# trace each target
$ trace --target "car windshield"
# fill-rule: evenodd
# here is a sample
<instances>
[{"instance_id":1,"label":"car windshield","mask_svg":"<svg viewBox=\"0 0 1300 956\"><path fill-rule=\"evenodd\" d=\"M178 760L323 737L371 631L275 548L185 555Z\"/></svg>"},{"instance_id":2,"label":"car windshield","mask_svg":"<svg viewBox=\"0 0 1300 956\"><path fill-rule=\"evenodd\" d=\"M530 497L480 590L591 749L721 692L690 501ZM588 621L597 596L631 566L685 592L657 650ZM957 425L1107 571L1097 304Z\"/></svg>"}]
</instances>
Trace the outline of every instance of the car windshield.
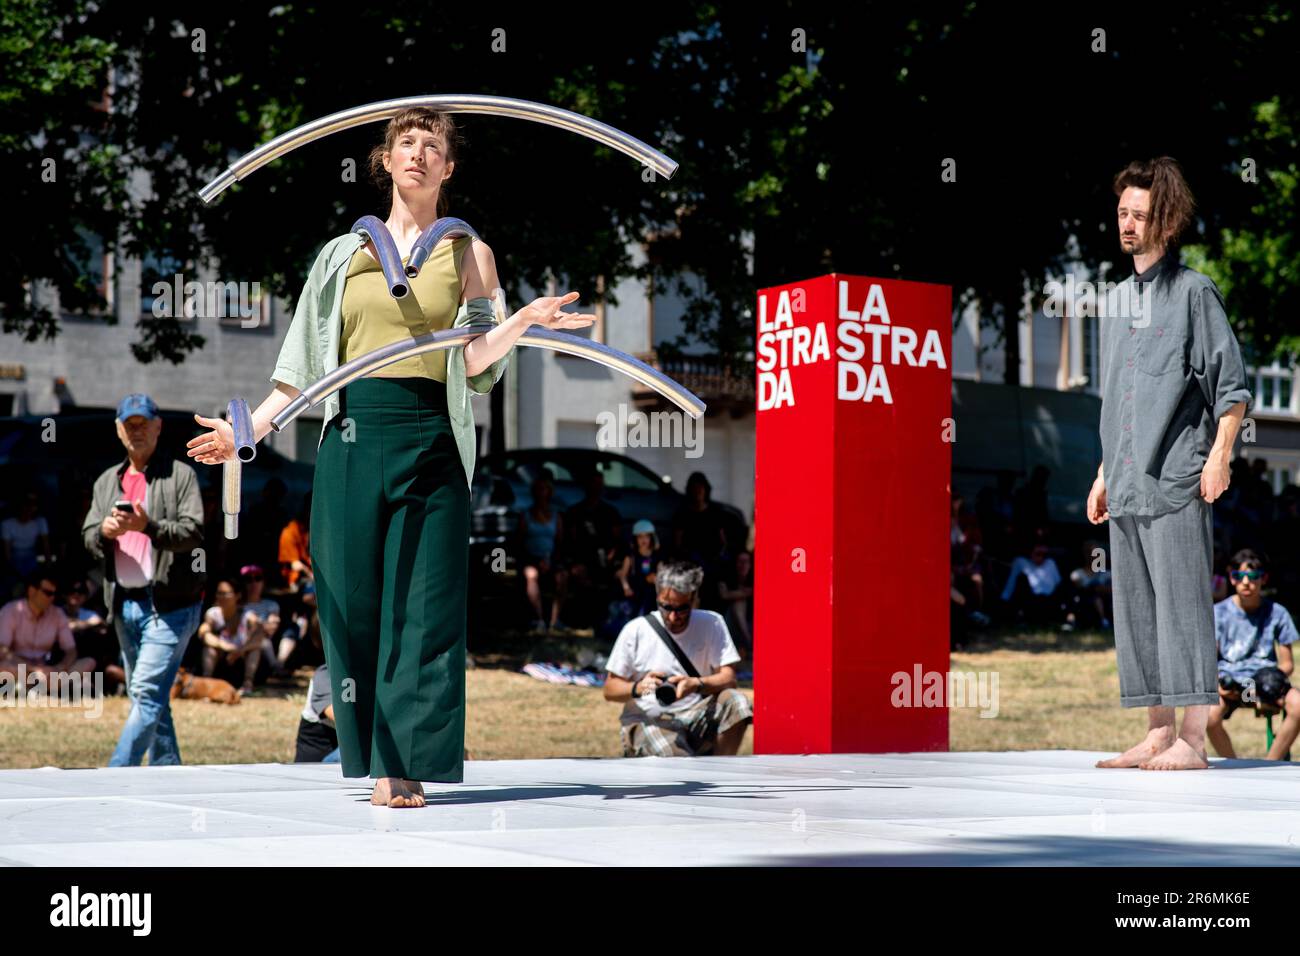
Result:
<instances>
[{"instance_id":1,"label":"car windshield","mask_svg":"<svg viewBox=\"0 0 1300 956\"><path fill-rule=\"evenodd\" d=\"M623 459L579 452L560 452L554 455L507 456L503 461L502 471L509 479L527 486L544 471L548 472L557 487L567 485L582 488L586 472L594 467L602 472L607 490L629 490L652 492L659 490L661 483L652 475Z\"/></svg>"}]
</instances>

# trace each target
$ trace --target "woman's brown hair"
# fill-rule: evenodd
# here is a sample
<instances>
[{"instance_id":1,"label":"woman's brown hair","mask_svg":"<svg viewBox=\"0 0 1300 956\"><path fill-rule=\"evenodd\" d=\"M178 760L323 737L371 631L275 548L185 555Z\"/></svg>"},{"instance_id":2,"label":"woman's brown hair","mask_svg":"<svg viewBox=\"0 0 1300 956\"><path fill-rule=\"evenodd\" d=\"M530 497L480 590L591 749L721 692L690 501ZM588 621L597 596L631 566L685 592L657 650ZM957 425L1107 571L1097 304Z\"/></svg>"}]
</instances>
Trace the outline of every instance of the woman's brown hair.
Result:
<instances>
[{"instance_id":1,"label":"woman's brown hair","mask_svg":"<svg viewBox=\"0 0 1300 956\"><path fill-rule=\"evenodd\" d=\"M392 117L386 126L383 142L371 150L368 161L369 174L373 183L391 198L392 181L391 174L384 169L383 154L393 150L400 135L409 130L416 129L440 135L445 145L445 160L449 163L456 161L462 140L451 114L425 107L417 107L404 110ZM439 192L437 213L440 218L446 214L449 203L447 186L445 181Z\"/></svg>"},{"instance_id":2,"label":"woman's brown hair","mask_svg":"<svg viewBox=\"0 0 1300 956\"><path fill-rule=\"evenodd\" d=\"M1114 192L1118 198L1128 186L1150 191L1150 204L1145 237L1155 246L1172 250L1178 245L1181 235L1191 224L1195 208L1194 198L1178 162L1168 155L1145 161L1134 161L1116 175L1114 181Z\"/></svg>"}]
</instances>

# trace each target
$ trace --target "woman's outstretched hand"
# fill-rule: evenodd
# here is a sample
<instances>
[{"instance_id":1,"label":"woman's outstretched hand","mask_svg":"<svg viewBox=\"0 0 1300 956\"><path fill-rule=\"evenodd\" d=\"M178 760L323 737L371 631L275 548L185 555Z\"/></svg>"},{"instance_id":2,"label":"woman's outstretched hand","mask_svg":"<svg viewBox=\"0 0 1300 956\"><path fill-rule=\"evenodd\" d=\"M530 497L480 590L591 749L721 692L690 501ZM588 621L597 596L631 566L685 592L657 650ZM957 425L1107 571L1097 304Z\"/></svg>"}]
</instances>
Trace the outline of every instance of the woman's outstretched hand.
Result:
<instances>
[{"instance_id":1,"label":"woman's outstretched hand","mask_svg":"<svg viewBox=\"0 0 1300 956\"><path fill-rule=\"evenodd\" d=\"M562 296L547 296L538 298L520 310L528 325L537 325L551 329L571 329L588 327L595 321L596 315L561 312L561 307L570 304L580 296L578 292L570 292Z\"/></svg>"},{"instance_id":2,"label":"woman's outstretched hand","mask_svg":"<svg viewBox=\"0 0 1300 956\"><path fill-rule=\"evenodd\" d=\"M206 418L196 413L194 417L200 425L210 428L209 432L194 437L187 444L187 456L193 458L202 463L210 465L220 464L235 457L235 451L232 426L227 422L218 418Z\"/></svg>"}]
</instances>

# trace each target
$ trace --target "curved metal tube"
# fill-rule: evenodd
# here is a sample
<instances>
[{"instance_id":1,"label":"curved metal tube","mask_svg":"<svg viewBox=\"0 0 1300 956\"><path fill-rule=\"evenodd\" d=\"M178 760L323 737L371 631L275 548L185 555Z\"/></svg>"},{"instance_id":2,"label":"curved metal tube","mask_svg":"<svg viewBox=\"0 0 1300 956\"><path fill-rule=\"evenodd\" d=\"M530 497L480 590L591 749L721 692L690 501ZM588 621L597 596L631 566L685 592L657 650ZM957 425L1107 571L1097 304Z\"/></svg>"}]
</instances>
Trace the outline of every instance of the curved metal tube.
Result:
<instances>
[{"instance_id":1,"label":"curved metal tube","mask_svg":"<svg viewBox=\"0 0 1300 956\"><path fill-rule=\"evenodd\" d=\"M574 132L635 158L667 178L671 178L679 166L676 162L647 144L611 126L574 112L525 100L487 95L448 94L415 96L381 101L356 107L313 120L275 138L241 157L201 189L198 196L208 204L227 188L263 166L303 145L337 132L370 122L386 120L407 108L426 107L452 113L485 113L532 121Z\"/></svg>"},{"instance_id":2,"label":"curved metal tube","mask_svg":"<svg viewBox=\"0 0 1300 956\"><path fill-rule=\"evenodd\" d=\"M232 540L237 538L241 500L242 469L243 463L252 461L257 456L250 410L246 400L237 398L229 403L227 413L234 435L236 456L223 464L223 508L225 537Z\"/></svg>"},{"instance_id":3,"label":"curved metal tube","mask_svg":"<svg viewBox=\"0 0 1300 956\"><path fill-rule=\"evenodd\" d=\"M478 239L478 234L469 224L455 217L444 217L434 221L425 229L412 247L405 270L406 275L410 278L417 277L421 268L431 253L434 246L444 238L468 236Z\"/></svg>"},{"instance_id":4,"label":"curved metal tube","mask_svg":"<svg viewBox=\"0 0 1300 956\"><path fill-rule=\"evenodd\" d=\"M401 299L407 295L409 288L405 280L406 273L402 265L395 242L385 224L374 215L366 215L359 218L349 231L362 234L373 242L377 251L380 265L389 288L390 294L394 299Z\"/></svg>"},{"instance_id":5,"label":"curved metal tube","mask_svg":"<svg viewBox=\"0 0 1300 956\"><path fill-rule=\"evenodd\" d=\"M491 324L474 324L447 330L423 334L385 346L345 363L306 388L271 420L271 426L277 433L307 409L348 384L402 358L437 350L461 347L495 327ZM620 351L575 335L548 329L531 328L516 340L519 345L544 348L592 360L629 376L659 393L696 419L703 416L706 406L699 397L659 371Z\"/></svg>"}]
</instances>

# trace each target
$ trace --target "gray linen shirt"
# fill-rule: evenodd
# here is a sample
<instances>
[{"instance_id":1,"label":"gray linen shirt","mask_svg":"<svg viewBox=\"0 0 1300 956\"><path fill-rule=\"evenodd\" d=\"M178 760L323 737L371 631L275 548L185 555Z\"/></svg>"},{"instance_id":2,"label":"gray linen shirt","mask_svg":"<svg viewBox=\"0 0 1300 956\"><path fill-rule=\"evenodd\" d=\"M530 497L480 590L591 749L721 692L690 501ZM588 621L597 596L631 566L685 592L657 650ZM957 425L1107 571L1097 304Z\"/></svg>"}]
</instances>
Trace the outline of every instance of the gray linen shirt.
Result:
<instances>
[{"instance_id":1,"label":"gray linen shirt","mask_svg":"<svg viewBox=\"0 0 1300 956\"><path fill-rule=\"evenodd\" d=\"M1163 262L1158 262L1144 272L1131 276L1108 294L1105 314L1099 318L1102 409L1099 422L1108 510L1112 516L1167 514L1199 496L1200 476L1217 433L1217 420L1236 403L1245 402L1248 413L1253 403L1239 346L1229 324L1221 294L1210 278L1179 264L1173 274L1156 281ZM1124 310L1123 303L1134 303L1141 288L1143 311Z\"/></svg>"}]
</instances>

